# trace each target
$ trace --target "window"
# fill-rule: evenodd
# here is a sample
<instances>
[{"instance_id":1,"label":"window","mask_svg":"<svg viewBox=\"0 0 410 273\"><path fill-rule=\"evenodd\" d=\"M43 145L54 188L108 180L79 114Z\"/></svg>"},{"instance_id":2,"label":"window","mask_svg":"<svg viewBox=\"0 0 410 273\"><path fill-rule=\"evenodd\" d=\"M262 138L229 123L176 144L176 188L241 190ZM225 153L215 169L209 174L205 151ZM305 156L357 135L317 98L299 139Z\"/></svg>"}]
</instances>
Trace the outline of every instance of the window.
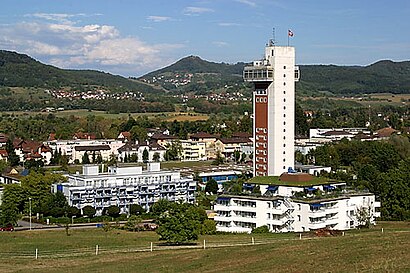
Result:
<instances>
[{"instance_id":1,"label":"window","mask_svg":"<svg viewBox=\"0 0 410 273\"><path fill-rule=\"evenodd\" d=\"M301 221L301 216L299 215L297 215L298 219L298 221Z\"/></svg>"},{"instance_id":2,"label":"window","mask_svg":"<svg viewBox=\"0 0 410 273\"><path fill-rule=\"evenodd\" d=\"M270 213L267 213L267 219L270 219Z\"/></svg>"},{"instance_id":3,"label":"window","mask_svg":"<svg viewBox=\"0 0 410 273\"><path fill-rule=\"evenodd\" d=\"M286 116L286 114L283 114L284 119Z\"/></svg>"},{"instance_id":4,"label":"window","mask_svg":"<svg viewBox=\"0 0 410 273\"><path fill-rule=\"evenodd\" d=\"M286 153L284 150L283 152L284 156Z\"/></svg>"},{"instance_id":5,"label":"window","mask_svg":"<svg viewBox=\"0 0 410 273\"><path fill-rule=\"evenodd\" d=\"M298 204L298 210L301 210L301 206L302 205Z\"/></svg>"},{"instance_id":6,"label":"window","mask_svg":"<svg viewBox=\"0 0 410 273\"><path fill-rule=\"evenodd\" d=\"M286 125L286 122L284 120L283 125Z\"/></svg>"},{"instance_id":7,"label":"window","mask_svg":"<svg viewBox=\"0 0 410 273\"><path fill-rule=\"evenodd\" d=\"M283 102L286 102L286 99L284 97Z\"/></svg>"},{"instance_id":8,"label":"window","mask_svg":"<svg viewBox=\"0 0 410 273\"><path fill-rule=\"evenodd\" d=\"M287 159L283 158L283 162L286 162L286 160Z\"/></svg>"},{"instance_id":9,"label":"window","mask_svg":"<svg viewBox=\"0 0 410 273\"><path fill-rule=\"evenodd\" d=\"M286 166L283 166L284 171L286 168Z\"/></svg>"},{"instance_id":10,"label":"window","mask_svg":"<svg viewBox=\"0 0 410 273\"><path fill-rule=\"evenodd\" d=\"M286 106L284 106L283 109L286 110Z\"/></svg>"},{"instance_id":11,"label":"window","mask_svg":"<svg viewBox=\"0 0 410 273\"><path fill-rule=\"evenodd\" d=\"M284 82L283 85L286 86L286 82Z\"/></svg>"},{"instance_id":12,"label":"window","mask_svg":"<svg viewBox=\"0 0 410 273\"><path fill-rule=\"evenodd\" d=\"M286 69L286 66L284 66L283 69Z\"/></svg>"},{"instance_id":13,"label":"window","mask_svg":"<svg viewBox=\"0 0 410 273\"><path fill-rule=\"evenodd\" d=\"M269 209L270 207L271 209L271 203L269 202L267 204Z\"/></svg>"},{"instance_id":14,"label":"window","mask_svg":"<svg viewBox=\"0 0 410 273\"><path fill-rule=\"evenodd\" d=\"M283 144L283 147L286 147L286 144Z\"/></svg>"},{"instance_id":15,"label":"window","mask_svg":"<svg viewBox=\"0 0 410 273\"><path fill-rule=\"evenodd\" d=\"M283 77L286 77L286 74L283 74Z\"/></svg>"},{"instance_id":16,"label":"window","mask_svg":"<svg viewBox=\"0 0 410 273\"><path fill-rule=\"evenodd\" d=\"M284 96L286 93L286 91L283 91Z\"/></svg>"}]
</instances>

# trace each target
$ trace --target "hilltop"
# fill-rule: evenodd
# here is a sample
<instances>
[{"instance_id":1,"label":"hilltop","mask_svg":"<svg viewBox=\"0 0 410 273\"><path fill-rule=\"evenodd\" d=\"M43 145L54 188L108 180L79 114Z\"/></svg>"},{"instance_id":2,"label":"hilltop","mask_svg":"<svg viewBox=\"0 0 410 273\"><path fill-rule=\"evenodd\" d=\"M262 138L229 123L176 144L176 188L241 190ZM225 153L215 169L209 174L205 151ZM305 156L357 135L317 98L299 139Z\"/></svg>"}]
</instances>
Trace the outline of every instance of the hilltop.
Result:
<instances>
[{"instance_id":1,"label":"hilltop","mask_svg":"<svg viewBox=\"0 0 410 273\"><path fill-rule=\"evenodd\" d=\"M32 87L55 88L67 87L90 86L90 85L116 89L124 89L142 92L153 92L155 89L145 84L116 75L94 70L74 70L62 69L49 65L44 64L27 55L10 51L0 50L0 86L15 87Z\"/></svg>"}]
</instances>

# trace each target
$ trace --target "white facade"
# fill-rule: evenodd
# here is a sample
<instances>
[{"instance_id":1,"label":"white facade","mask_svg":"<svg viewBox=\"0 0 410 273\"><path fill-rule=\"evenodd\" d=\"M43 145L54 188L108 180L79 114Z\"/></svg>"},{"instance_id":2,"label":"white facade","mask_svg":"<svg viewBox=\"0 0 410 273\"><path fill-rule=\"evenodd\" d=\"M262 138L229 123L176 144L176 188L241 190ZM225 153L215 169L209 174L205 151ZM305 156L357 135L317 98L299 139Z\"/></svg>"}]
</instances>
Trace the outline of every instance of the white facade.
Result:
<instances>
[{"instance_id":1,"label":"white facade","mask_svg":"<svg viewBox=\"0 0 410 273\"><path fill-rule=\"evenodd\" d=\"M302 232L326 228L340 230L344 230L356 228L360 225L357 215L359 210L364 209L369 212L370 222L375 224L375 217L380 217L380 213L375 210L380 206L380 202L376 202L374 194L362 193L343 194L338 197L332 198L315 199L313 198L304 200L286 196L291 192L295 192L291 189L281 189L285 195L274 194L271 196L263 196L259 197L249 196L221 196L217 199L214 209L216 213L215 220L218 231L231 232L245 232L250 233L254 228L266 225L271 232Z\"/></svg>"},{"instance_id":2,"label":"white facade","mask_svg":"<svg viewBox=\"0 0 410 273\"><path fill-rule=\"evenodd\" d=\"M78 139L73 140L55 140L43 142L47 145L53 150L53 154L56 151L60 151L62 155L66 155L68 157L69 163L73 163L76 158L81 162L82 156L85 153L76 152L76 147L97 146L109 145L110 150L104 150L101 154L104 160L109 160L110 155L113 154L116 156L118 155L118 149L125 144L120 140L112 139L100 139L96 140ZM91 154L88 155L91 157Z\"/></svg>"},{"instance_id":3,"label":"white facade","mask_svg":"<svg viewBox=\"0 0 410 273\"><path fill-rule=\"evenodd\" d=\"M121 213L128 213L130 204L138 204L148 210L153 203L161 199L167 199L171 201L183 200L185 202L193 203L195 200L194 193L196 189L196 183L192 177L182 177L178 171L166 171L160 170L160 163L148 163L147 170L143 170L142 167L108 167L108 172L99 173L99 165L87 165L83 166L83 174L68 175L68 183L53 184L53 192L61 191L66 197L70 206L74 206L80 209L88 205L95 207L97 215L101 215L103 209L116 204L120 209Z\"/></svg>"},{"instance_id":4,"label":"white facade","mask_svg":"<svg viewBox=\"0 0 410 273\"><path fill-rule=\"evenodd\" d=\"M297 81L299 76L298 67L295 66L295 51L294 47L284 46L277 46L270 42L265 49L265 56L263 60L253 62L253 66L245 67L244 74L244 81L253 82L255 86L253 97L254 121L254 134L255 138L254 147L254 176L278 176L289 169L294 167L294 130L295 124L294 119L295 81Z\"/></svg>"}]
</instances>

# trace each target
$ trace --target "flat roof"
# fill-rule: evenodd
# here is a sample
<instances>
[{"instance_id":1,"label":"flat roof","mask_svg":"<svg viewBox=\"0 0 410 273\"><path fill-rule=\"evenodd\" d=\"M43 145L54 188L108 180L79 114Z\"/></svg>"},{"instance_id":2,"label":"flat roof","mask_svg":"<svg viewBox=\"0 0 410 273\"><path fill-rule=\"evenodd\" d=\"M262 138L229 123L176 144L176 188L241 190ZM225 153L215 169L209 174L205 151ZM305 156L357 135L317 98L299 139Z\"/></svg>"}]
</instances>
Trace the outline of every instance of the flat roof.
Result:
<instances>
[{"instance_id":1,"label":"flat roof","mask_svg":"<svg viewBox=\"0 0 410 273\"><path fill-rule=\"evenodd\" d=\"M249 183L260 184L268 185L287 186L302 187L306 187L318 185L323 185L328 184L339 183L340 181L328 179L320 177L312 176L312 180L308 181L281 181L279 176L259 176L251 178L248 182Z\"/></svg>"}]
</instances>

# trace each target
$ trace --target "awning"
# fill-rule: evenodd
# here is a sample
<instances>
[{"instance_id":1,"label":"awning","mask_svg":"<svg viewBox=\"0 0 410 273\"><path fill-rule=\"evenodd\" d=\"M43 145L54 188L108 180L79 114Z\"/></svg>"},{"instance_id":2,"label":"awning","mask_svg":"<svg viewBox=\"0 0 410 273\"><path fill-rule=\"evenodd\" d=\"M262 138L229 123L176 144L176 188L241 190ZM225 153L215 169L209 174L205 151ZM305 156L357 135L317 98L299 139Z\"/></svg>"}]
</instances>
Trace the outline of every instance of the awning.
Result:
<instances>
[{"instance_id":1,"label":"awning","mask_svg":"<svg viewBox=\"0 0 410 273\"><path fill-rule=\"evenodd\" d=\"M308 191L314 191L317 189L313 187L310 187L305 189Z\"/></svg>"},{"instance_id":2,"label":"awning","mask_svg":"<svg viewBox=\"0 0 410 273\"><path fill-rule=\"evenodd\" d=\"M334 186L328 185L324 185L323 188L329 190L333 190L336 188Z\"/></svg>"},{"instance_id":3,"label":"awning","mask_svg":"<svg viewBox=\"0 0 410 273\"><path fill-rule=\"evenodd\" d=\"M252 190L255 186L251 184L245 183L244 182L243 187L246 189Z\"/></svg>"},{"instance_id":4,"label":"awning","mask_svg":"<svg viewBox=\"0 0 410 273\"><path fill-rule=\"evenodd\" d=\"M220 201L218 200L223 201L228 201L232 198L228 197L217 197L219 198L216 200Z\"/></svg>"},{"instance_id":5,"label":"awning","mask_svg":"<svg viewBox=\"0 0 410 273\"><path fill-rule=\"evenodd\" d=\"M268 186L267 190L272 191L276 191L278 188L278 186Z\"/></svg>"},{"instance_id":6,"label":"awning","mask_svg":"<svg viewBox=\"0 0 410 273\"><path fill-rule=\"evenodd\" d=\"M314 208L319 208L323 206L323 204L318 203L316 204L311 204L310 206Z\"/></svg>"}]
</instances>

